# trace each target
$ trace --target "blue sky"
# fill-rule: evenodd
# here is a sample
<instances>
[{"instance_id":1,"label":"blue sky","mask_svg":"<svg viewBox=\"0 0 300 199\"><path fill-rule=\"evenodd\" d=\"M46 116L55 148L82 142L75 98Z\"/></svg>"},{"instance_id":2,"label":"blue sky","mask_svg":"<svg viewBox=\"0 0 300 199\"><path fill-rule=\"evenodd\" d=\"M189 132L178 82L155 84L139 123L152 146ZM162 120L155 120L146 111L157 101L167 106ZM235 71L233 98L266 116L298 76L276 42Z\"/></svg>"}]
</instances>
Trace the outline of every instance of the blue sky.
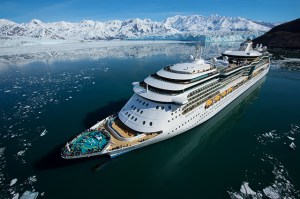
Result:
<instances>
[{"instance_id":1,"label":"blue sky","mask_svg":"<svg viewBox=\"0 0 300 199\"><path fill-rule=\"evenodd\" d=\"M104 21L116 19L122 20L132 18L149 18L155 21L161 21L168 17L176 15L191 15L195 14L207 16L212 14L216 14L235 17L240 16L250 19L271 22L280 22L292 20L300 17L300 0L252 0L248 1L242 0L65 0L61 1L55 0L0 0L0 18L10 19L16 22L27 22L34 18L40 19L45 22L62 21L78 22L85 19Z\"/></svg>"}]
</instances>

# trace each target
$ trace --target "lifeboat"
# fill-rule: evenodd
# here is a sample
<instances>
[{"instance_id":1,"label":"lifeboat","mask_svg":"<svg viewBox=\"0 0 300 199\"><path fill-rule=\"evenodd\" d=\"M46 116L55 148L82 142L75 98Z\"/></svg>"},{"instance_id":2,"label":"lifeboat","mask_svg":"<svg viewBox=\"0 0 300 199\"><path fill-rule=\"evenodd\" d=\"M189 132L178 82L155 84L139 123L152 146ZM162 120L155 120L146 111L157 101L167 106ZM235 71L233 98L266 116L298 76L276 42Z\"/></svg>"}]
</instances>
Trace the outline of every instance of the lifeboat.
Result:
<instances>
[{"instance_id":1,"label":"lifeboat","mask_svg":"<svg viewBox=\"0 0 300 199\"><path fill-rule=\"evenodd\" d=\"M213 101L212 99L209 99L206 103L205 107L207 108L212 105Z\"/></svg>"},{"instance_id":2,"label":"lifeboat","mask_svg":"<svg viewBox=\"0 0 300 199\"><path fill-rule=\"evenodd\" d=\"M214 99L215 101L219 101L220 99L220 95L217 95Z\"/></svg>"},{"instance_id":3,"label":"lifeboat","mask_svg":"<svg viewBox=\"0 0 300 199\"><path fill-rule=\"evenodd\" d=\"M228 90L227 88L227 91L228 93L233 92L231 91L233 90L231 86Z\"/></svg>"},{"instance_id":4,"label":"lifeboat","mask_svg":"<svg viewBox=\"0 0 300 199\"><path fill-rule=\"evenodd\" d=\"M225 91L221 93L221 96L224 97L227 95L227 92Z\"/></svg>"}]
</instances>

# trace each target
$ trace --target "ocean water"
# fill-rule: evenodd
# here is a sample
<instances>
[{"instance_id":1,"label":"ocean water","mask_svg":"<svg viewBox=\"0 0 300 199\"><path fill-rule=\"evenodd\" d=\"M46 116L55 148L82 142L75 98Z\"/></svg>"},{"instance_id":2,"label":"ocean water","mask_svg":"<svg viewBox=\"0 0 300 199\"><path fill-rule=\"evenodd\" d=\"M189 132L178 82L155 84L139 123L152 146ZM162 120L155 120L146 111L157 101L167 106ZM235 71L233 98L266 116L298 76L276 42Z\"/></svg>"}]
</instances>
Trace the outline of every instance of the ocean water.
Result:
<instances>
[{"instance_id":1,"label":"ocean water","mask_svg":"<svg viewBox=\"0 0 300 199\"><path fill-rule=\"evenodd\" d=\"M119 56L95 57L67 60L37 61L20 65L12 65L0 67L0 198L11 198L21 196L26 190L38 194L38 198L192 198L300 198L300 155L299 151L300 141L300 72L280 69L280 62L274 62L268 75L209 121L179 136L129 153L111 160L105 157L97 157L75 160L64 160L60 158L60 149L67 141L105 117L118 111L133 94L131 83L142 80L162 67L187 60L188 55L193 52L193 44L168 44L167 50L156 53L149 48L147 54L144 48L142 56ZM202 48L208 57L236 44L209 46ZM295 150L289 146L293 141Z\"/></svg>"}]
</instances>

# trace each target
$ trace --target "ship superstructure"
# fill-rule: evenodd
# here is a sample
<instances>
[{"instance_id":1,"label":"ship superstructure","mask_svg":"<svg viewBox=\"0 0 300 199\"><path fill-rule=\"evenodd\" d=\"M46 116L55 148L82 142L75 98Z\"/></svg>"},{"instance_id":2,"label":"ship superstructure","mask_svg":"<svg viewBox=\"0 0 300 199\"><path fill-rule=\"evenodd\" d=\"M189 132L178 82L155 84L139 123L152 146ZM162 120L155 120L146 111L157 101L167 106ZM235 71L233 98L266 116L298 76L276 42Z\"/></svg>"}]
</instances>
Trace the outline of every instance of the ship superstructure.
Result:
<instances>
[{"instance_id":1,"label":"ship superstructure","mask_svg":"<svg viewBox=\"0 0 300 199\"><path fill-rule=\"evenodd\" d=\"M108 154L113 157L132 150L154 143L164 140L184 132L204 122L212 117L220 111L264 76L266 75L269 69L270 61L270 57L265 47L257 46L254 50L252 47L252 41L249 40L241 44L240 49L236 51L225 51L221 57L210 60L204 60L196 56L191 62L185 63L180 63L170 66L165 67L140 82L133 82L133 88L134 94L117 114L109 116L75 138L66 144L62 151L62 157L67 159L72 158L87 157L103 154Z\"/></svg>"}]
</instances>

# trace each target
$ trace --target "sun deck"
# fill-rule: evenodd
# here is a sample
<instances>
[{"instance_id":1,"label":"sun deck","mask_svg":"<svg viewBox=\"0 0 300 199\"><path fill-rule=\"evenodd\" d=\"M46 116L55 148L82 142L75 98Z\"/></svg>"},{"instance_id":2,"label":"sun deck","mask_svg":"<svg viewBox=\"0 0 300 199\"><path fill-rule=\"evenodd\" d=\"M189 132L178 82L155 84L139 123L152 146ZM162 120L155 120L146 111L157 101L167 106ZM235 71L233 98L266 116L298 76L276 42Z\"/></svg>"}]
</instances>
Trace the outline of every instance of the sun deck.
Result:
<instances>
[{"instance_id":1,"label":"sun deck","mask_svg":"<svg viewBox=\"0 0 300 199\"><path fill-rule=\"evenodd\" d=\"M128 128L117 118L112 119L106 123L105 127L109 132L111 136L110 143L109 147L107 149L108 151L125 147L133 146L143 142L152 138L158 135L159 134L158 132L150 133L140 133Z\"/></svg>"}]
</instances>

